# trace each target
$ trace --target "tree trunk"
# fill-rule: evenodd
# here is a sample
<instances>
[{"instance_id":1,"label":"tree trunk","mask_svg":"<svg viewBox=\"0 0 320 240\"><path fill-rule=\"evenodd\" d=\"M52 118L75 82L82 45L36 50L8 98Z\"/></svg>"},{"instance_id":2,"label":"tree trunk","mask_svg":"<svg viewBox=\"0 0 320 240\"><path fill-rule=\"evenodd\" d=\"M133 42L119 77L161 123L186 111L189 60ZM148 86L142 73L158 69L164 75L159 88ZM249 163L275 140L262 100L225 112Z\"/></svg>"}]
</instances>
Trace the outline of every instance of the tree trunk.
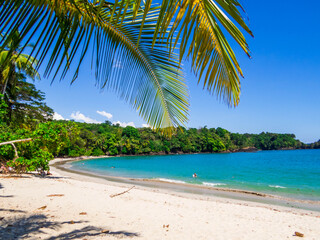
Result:
<instances>
[{"instance_id":1,"label":"tree trunk","mask_svg":"<svg viewBox=\"0 0 320 240\"><path fill-rule=\"evenodd\" d=\"M9 81L10 79L10 81L15 80L15 67L16 69L15 64L13 60L11 60L10 65L9 73L5 81L4 86L2 90L2 94L4 95L6 91L7 86Z\"/></svg>"},{"instance_id":2,"label":"tree trunk","mask_svg":"<svg viewBox=\"0 0 320 240\"><path fill-rule=\"evenodd\" d=\"M16 143L21 142L25 142L32 141L32 139L30 138L26 139L16 140L6 142L0 143L0 146L4 145L8 145L9 144L13 146L15 152L15 156L14 160L18 158L19 158L17 149L15 145L13 144Z\"/></svg>"},{"instance_id":3,"label":"tree trunk","mask_svg":"<svg viewBox=\"0 0 320 240\"><path fill-rule=\"evenodd\" d=\"M2 91L3 96L5 93L5 92L7 85L9 77L7 77L4 84Z\"/></svg>"},{"instance_id":4,"label":"tree trunk","mask_svg":"<svg viewBox=\"0 0 320 240\"><path fill-rule=\"evenodd\" d=\"M12 141L4 142L0 143L0 146L9 144L21 142L25 142L32 141L32 138L28 138L28 139L13 140Z\"/></svg>"}]
</instances>

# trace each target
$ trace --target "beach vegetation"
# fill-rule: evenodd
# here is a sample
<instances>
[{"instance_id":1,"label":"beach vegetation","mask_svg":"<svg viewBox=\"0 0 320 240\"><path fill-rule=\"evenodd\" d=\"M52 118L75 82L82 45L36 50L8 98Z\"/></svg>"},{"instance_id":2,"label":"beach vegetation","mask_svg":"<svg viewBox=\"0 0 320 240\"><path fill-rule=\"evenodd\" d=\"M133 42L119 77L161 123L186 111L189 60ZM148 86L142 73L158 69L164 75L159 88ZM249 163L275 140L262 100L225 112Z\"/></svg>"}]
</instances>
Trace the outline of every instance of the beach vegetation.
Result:
<instances>
[{"instance_id":1,"label":"beach vegetation","mask_svg":"<svg viewBox=\"0 0 320 240\"><path fill-rule=\"evenodd\" d=\"M4 98L3 98L6 104L6 109L5 109L7 113L4 120L8 123L8 125L12 124L17 125L34 125L52 119L53 113L53 109L48 106L45 102L45 98L44 93L36 89L34 84L26 81L26 77L22 74L17 74L16 76L17 80L12 85L10 81L6 89L6 94Z\"/></svg>"},{"instance_id":2,"label":"beach vegetation","mask_svg":"<svg viewBox=\"0 0 320 240\"><path fill-rule=\"evenodd\" d=\"M27 79L35 80L40 78L40 76L36 69L37 60L30 55L22 53L21 51L26 48L33 48L32 44L28 44L24 46L21 43L21 36L19 31L14 31L12 38L0 47L0 83L1 93L0 97L3 102L1 108L1 109L7 113L2 117L2 121L5 121L9 126L12 122L16 125L26 124L27 125L35 124L41 122L51 119L54 111L46 105L45 101L44 93L35 88L34 84L27 82ZM3 40L6 37L2 36Z\"/></svg>"},{"instance_id":3,"label":"beach vegetation","mask_svg":"<svg viewBox=\"0 0 320 240\"><path fill-rule=\"evenodd\" d=\"M2 94L0 94L0 124L2 125L5 121L5 119L7 115L7 110L8 106L5 101L4 99L4 95Z\"/></svg>"},{"instance_id":4,"label":"beach vegetation","mask_svg":"<svg viewBox=\"0 0 320 240\"><path fill-rule=\"evenodd\" d=\"M248 134L232 133L222 128L210 128L206 126L198 129L194 128L177 127L171 136L165 135L158 131L148 128L122 127L118 124L113 124L108 121L98 124L61 120L59 121L37 116L42 115L45 97L43 93L39 92L32 83L22 82L32 90L26 92L23 87L17 89L18 95L22 95L18 91L23 91L25 95L36 93L41 96L42 104L34 105L31 111L39 114L25 114L31 117L24 117L24 121L16 117L12 117L10 122L7 122L9 111L5 98L0 98L0 143L14 140L31 138L33 141L23 142L15 145L19 156L17 158L14 149L11 145L0 146L0 165L12 168L17 172L32 171L37 171L41 172L49 170L49 161L55 157L101 156L106 155L112 156L121 155L141 155L197 153L213 153L247 151L288 149L309 148L320 148L320 141L312 144L305 144L296 139L295 134L280 134L263 132L259 134ZM18 108L13 108L13 115L17 114ZM52 113L52 109L47 112Z\"/></svg>"},{"instance_id":5,"label":"beach vegetation","mask_svg":"<svg viewBox=\"0 0 320 240\"><path fill-rule=\"evenodd\" d=\"M62 121L47 121L27 128L13 127L0 127L0 142L17 139L28 138L32 138L32 141L18 144L17 147L20 158L14 161L14 151L11 145L0 146L0 157L1 163L14 168L18 171L32 171L36 170L43 171L48 169L49 160L55 157L101 156L106 155L114 156L121 155L175 154L194 153L210 153L267 150L291 149L304 148L318 148L320 141L311 145L305 144L296 139L293 134L279 134L273 133L247 134L232 133L224 129L223 131L219 128L204 128L198 129L192 128L188 129L182 128L176 129L175 133L170 138L162 134L149 128L120 127L106 123L97 124L68 121Z\"/></svg>"}]
</instances>

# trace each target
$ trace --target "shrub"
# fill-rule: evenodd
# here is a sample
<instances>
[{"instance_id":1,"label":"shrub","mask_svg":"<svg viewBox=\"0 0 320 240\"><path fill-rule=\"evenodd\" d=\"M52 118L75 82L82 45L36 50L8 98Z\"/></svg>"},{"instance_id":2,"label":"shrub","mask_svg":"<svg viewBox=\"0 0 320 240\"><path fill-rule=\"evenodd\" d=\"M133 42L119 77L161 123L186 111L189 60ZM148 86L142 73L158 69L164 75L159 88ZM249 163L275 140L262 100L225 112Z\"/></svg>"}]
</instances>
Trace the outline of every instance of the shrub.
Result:
<instances>
[{"instance_id":1,"label":"shrub","mask_svg":"<svg viewBox=\"0 0 320 240\"><path fill-rule=\"evenodd\" d=\"M98 156L105 155L105 153L99 148L95 148L97 149L94 149L91 155L94 156Z\"/></svg>"},{"instance_id":2,"label":"shrub","mask_svg":"<svg viewBox=\"0 0 320 240\"><path fill-rule=\"evenodd\" d=\"M8 161L7 164L8 166L13 168L17 173L21 173L25 172L36 171L40 172L41 171L48 171L49 169L49 162L53 157L54 156L50 153L41 149L39 149L36 153L35 151L33 158L29 159L22 157L16 158L18 159Z\"/></svg>"},{"instance_id":3,"label":"shrub","mask_svg":"<svg viewBox=\"0 0 320 240\"><path fill-rule=\"evenodd\" d=\"M119 153L117 148L115 147L113 147L109 149L109 155L113 156L118 154Z\"/></svg>"}]
</instances>

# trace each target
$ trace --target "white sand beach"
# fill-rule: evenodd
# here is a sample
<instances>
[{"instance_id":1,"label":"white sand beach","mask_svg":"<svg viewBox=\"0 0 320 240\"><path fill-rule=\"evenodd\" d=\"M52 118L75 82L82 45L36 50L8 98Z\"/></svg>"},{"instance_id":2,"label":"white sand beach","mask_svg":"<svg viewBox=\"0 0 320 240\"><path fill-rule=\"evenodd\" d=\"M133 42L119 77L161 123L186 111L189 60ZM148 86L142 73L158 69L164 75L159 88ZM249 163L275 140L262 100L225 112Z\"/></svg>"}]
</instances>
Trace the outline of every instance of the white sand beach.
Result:
<instances>
[{"instance_id":1,"label":"white sand beach","mask_svg":"<svg viewBox=\"0 0 320 240\"><path fill-rule=\"evenodd\" d=\"M202 240L251 239L299 239L295 232L304 234L303 239L320 239L320 212L309 211L231 199L179 193L139 186L110 182L76 174L69 173L53 168L52 176L44 178L31 175L24 175L20 177L0 176L0 239L143 239L195 239ZM126 191L131 188L131 190L123 194L114 197L110 196Z\"/></svg>"}]
</instances>

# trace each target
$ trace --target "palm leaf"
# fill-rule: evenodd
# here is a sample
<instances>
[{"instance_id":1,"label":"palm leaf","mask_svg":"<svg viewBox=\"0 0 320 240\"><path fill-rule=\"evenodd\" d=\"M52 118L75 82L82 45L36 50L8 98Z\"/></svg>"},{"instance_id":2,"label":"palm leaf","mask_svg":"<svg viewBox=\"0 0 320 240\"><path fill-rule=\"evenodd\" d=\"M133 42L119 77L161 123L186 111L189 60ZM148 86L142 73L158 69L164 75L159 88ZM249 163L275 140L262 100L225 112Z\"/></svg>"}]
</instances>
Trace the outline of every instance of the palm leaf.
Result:
<instances>
[{"instance_id":1,"label":"palm leaf","mask_svg":"<svg viewBox=\"0 0 320 240\"><path fill-rule=\"evenodd\" d=\"M179 62L186 58L191 60L193 70L199 77L198 83L203 80L203 87L207 89L210 93L215 94L220 98L224 99L230 106L238 106L240 95L240 76L244 77L240 66L233 51L221 29L222 26L238 44L250 58L250 53L248 45L244 36L235 23L239 25L244 31L253 36L242 15L244 11L238 0L162 0L161 7L154 33L153 40L153 46L159 40L166 42L171 51L175 51L175 47L179 45ZM146 1L146 6L144 10L145 15L152 1ZM122 12L122 5L118 6L120 15ZM139 6L141 1L135 0L136 5ZM144 27L143 21L140 29ZM167 34L168 30L171 33Z\"/></svg>"},{"instance_id":2,"label":"palm leaf","mask_svg":"<svg viewBox=\"0 0 320 240\"><path fill-rule=\"evenodd\" d=\"M13 35L14 31L19 30L24 44L28 44L32 39L36 39L35 46L32 56L39 60L37 64L38 68L47 61L44 73L45 77L52 75L54 80L60 74L60 79L64 78L69 70L71 65L75 65L75 71L71 82L75 81L83 61L90 49L93 54L92 61L96 74L97 84L102 88L110 88L116 91L121 97L129 102L150 125L156 128L162 128L176 126L187 121L188 99L188 94L179 65L178 56L173 54L169 55L168 49L158 41L153 42L153 36L160 9L149 6L147 11L141 10L136 1L125 1L114 4L103 1L97 1L91 2L83 0L1 0L0 5L0 32L7 31L8 37L2 40L1 45L5 45Z\"/></svg>"},{"instance_id":3,"label":"palm leaf","mask_svg":"<svg viewBox=\"0 0 320 240\"><path fill-rule=\"evenodd\" d=\"M159 17L154 35L154 39L158 38L160 32L166 32L172 23L173 24L169 35L162 35L160 39L167 39L167 44L171 47L177 46L179 39L181 43L180 50L180 63L184 57L190 58L194 72L200 76L198 82L203 81L203 85L210 93L216 93L218 97L222 98L230 105L235 106L239 104L240 90L240 82L239 75L244 76L235 55L224 35L219 25L222 25L249 57L250 55L248 45L243 34L227 15L228 14L240 27L253 36L250 30L243 19L240 10L242 8L237 0L185 0L181 1L177 0L163 0L161 12L163 13ZM172 38L176 34L176 39Z\"/></svg>"}]
</instances>

